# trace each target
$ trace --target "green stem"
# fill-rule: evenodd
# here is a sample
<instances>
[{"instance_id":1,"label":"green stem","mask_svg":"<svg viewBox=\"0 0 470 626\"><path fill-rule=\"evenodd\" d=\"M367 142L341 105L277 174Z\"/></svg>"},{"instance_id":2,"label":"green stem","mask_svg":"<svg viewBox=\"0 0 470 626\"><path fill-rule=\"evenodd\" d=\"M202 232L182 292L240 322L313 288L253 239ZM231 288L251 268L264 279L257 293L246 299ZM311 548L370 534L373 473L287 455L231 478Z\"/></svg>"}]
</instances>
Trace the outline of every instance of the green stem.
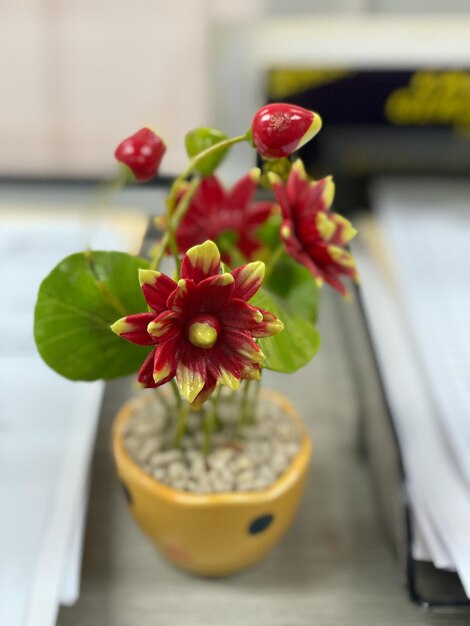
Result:
<instances>
[{"instance_id":1,"label":"green stem","mask_svg":"<svg viewBox=\"0 0 470 626\"><path fill-rule=\"evenodd\" d=\"M237 143L248 140L248 132L243 135L237 136L220 142L211 146L205 150L201 152L191 160L186 168L174 181L167 200L167 205L168 203L172 209L175 202L178 188L183 181L190 175L200 162L204 160L206 157Z\"/></svg>"},{"instance_id":2,"label":"green stem","mask_svg":"<svg viewBox=\"0 0 470 626\"><path fill-rule=\"evenodd\" d=\"M175 447L179 448L181 446L181 442L186 432L186 426L187 418L190 408L190 404L185 402L180 404L178 415L178 421L175 439Z\"/></svg>"},{"instance_id":3,"label":"green stem","mask_svg":"<svg viewBox=\"0 0 470 626\"><path fill-rule=\"evenodd\" d=\"M177 280L179 280L181 263L175 232L170 223L169 227L172 229L168 231L169 238L168 236L169 247L174 259L176 268Z\"/></svg>"},{"instance_id":4,"label":"green stem","mask_svg":"<svg viewBox=\"0 0 470 626\"><path fill-rule=\"evenodd\" d=\"M178 410L181 408L181 404L182 402L180 394L179 389L174 378L170 380L170 385L173 391L174 396L175 400L175 405Z\"/></svg>"},{"instance_id":5,"label":"green stem","mask_svg":"<svg viewBox=\"0 0 470 626\"><path fill-rule=\"evenodd\" d=\"M261 380L256 380L255 385L255 389L252 400L251 407L251 413L253 421L255 421L257 416L258 410L259 397L261 388Z\"/></svg>"},{"instance_id":6,"label":"green stem","mask_svg":"<svg viewBox=\"0 0 470 626\"><path fill-rule=\"evenodd\" d=\"M217 423L217 412L218 404L220 396L221 386L219 385L212 398L211 405L209 410L205 416L203 425L204 429L204 440L203 453L206 457L210 453L212 446L212 437L215 427Z\"/></svg>"},{"instance_id":7,"label":"green stem","mask_svg":"<svg viewBox=\"0 0 470 626\"><path fill-rule=\"evenodd\" d=\"M161 240L155 253L151 263L151 269L157 270L164 255L168 245L170 245L176 264L178 270L180 263L176 240L176 230L187 211L200 182L200 178L194 178L190 183L186 192L183 198L172 215L168 216L168 228ZM167 205L167 213L171 213L170 205Z\"/></svg>"},{"instance_id":8,"label":"green stem","mask_svg":"<svg viewBox=\"0 0 470 626\"><path fill-rule=\"evenodd\" d=\"M266 265L265 271L264 282L268 279L278 262L284 251L284 247L282 243L280 243L271 256L269 261Z\"/></svg>"},{"instance_id":9,"label":"green stem","mask_svg":"<svg viewBox=\"0 0 470 626\"><path fill-rule=\"evenodd\" d=\"M151 269L157 270L168 245L175 260L177 271L179 275L180 262L178 248L175 235L177 227L183 218L188 208L192 198L199 184L199 178L192 180L184 197L176 209L173 213L179 188L202 160L206 157L237 143L249 140L248 133L217 143L203 151L191 160L185 169L173 182L168 196L165 201L166 209L168 220L168 229L163 237L151 263Z\"/></svg>"},{"instance_id":10,"label":"green stem","mask_svg":"<svg viewBox=\"0 0 470 626\"><path fill-rule=\"evenodd\" d=\"M249 406L250 408L249 397L250 386L251 381L247 380L244 384L244 387L241 401L240 416L237 426L236 433L238 438L241 438L243 427L250 422L250 415Z\"/></svg>"}]
</instances>

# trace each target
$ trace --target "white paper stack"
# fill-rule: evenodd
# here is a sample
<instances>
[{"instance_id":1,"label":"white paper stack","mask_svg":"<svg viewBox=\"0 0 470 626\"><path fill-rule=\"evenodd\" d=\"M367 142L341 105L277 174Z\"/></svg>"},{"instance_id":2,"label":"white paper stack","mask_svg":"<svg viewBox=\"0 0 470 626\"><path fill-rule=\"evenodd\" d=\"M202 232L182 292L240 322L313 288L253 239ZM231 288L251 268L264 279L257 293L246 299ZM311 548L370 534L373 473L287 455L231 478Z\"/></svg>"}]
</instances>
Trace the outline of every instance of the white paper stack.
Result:
<instances>
[{"instance_id":1,"label":"white paper stack","mask_svg":"<svg viewBox=\"0 0 470 626\"><path fill-rule=\"evenodd\" d=\"M423 181L385 180L376 184L372 191L373 205L379 226L364 225L362 236L352 248L358 260L367 315L402 452L415 533L413 552L416 559L432 561L436 567L457 571L466 593L470 598L470 185L448 181Z\"/></svg>"},{"instance_id":2,"label":"white paper stack","mask_svg":"<svg viewBox=\"0 0 470 626\"><path fill-rule=\"evenodd\" d=\"M57 375L44 364L36 352L33 337L33 311L39 283L62 257L85 248L137 251L144 233L146 219L140 215L119 214L111 216L103 213L92 219L75 210L42 212L17 207L13 210L0 208L0 289L2 305L0 315L0 500L3 504L0 525L0 624L7 626L51 626L55 624L59 604L72 604L78 599L89 468L103 388L103 383L73 383Z\"/></svg>"}]
</instances>

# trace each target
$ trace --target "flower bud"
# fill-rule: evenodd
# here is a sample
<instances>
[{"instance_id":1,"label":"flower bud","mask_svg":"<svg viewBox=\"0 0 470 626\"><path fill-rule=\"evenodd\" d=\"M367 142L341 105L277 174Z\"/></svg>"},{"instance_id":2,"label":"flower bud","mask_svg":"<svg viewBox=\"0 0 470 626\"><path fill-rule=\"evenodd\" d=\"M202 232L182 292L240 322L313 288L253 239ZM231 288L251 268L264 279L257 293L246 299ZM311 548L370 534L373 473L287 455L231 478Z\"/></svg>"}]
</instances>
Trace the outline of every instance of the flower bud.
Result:
<instances>
[{"instance_id":1,"label":"flower bud","mask_svg":"<svg viewBox=\"0 0 470 626\"><path fill-rule=\"evenodd\" d=\"M318 114L298 106L282 103L272 103L256 111L251 128L253 141L259 153L265 158L279 158L288 156L305 144L317 134L323 122Z\"/></svg>"},{"instance_id":2,"label":"flower bud","mask_svg":"<svg viewBox=\"0 0 470 626\"><path fill-rule=\"evenodd\" d=\"M116 149L114 155L117 160L130 168L137 182L145 182L155 177L158 171L163 156L166 150L166 146L162 139L153 131L149 128L143 128L121 142Z\"/></svg>"},{"instance_id":3,"label":"flower bud","mask_svg":"<svg viewBox=\"0 0 470 626\"><path fill-rule=\"evenodd\" d=\"M194 158L202 152L219 143L228 139L226 134L216 129L200 127L193 130L188 133L185 138L185 145L187 153L190 158ZM212 174L227 154L229 148L228 147L216 151L200 160L194 168L204 176Z\"/></svg>"}]
</instances>

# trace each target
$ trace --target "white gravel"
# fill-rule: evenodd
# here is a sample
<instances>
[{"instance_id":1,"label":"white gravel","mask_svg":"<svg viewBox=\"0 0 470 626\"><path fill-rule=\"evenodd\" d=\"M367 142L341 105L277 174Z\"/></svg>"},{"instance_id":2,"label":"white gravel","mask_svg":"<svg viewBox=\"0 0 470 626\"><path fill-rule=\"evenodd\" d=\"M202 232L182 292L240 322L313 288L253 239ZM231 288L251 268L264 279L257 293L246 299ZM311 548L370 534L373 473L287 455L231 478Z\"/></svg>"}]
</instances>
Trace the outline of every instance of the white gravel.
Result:
<instances>
[{"instance_id":1,"label":"white gravel","mask_svg":"<svg viewBox=\"0 0 470 626\"><path fill-rule=\"evenodd\" d=\"M239 405L221 397L219 405L220 430L214 431L212 451L206 456L202 453L204 438L201 413L190 413L187 420L187 432L178 449L174 447L176 423L173 412L169 414L158 401L137 405L127 423L124 435L124 444L128 453L141 468L156 480L174 488L196 493L218 493L234 491L254 491L264 489L273 483L284 473L299 450L300 434L297 424L274 403L264 399L260 401L256 423L246 425L238 435L236 428L238 417Z\"/></svg>"}]
</instances>

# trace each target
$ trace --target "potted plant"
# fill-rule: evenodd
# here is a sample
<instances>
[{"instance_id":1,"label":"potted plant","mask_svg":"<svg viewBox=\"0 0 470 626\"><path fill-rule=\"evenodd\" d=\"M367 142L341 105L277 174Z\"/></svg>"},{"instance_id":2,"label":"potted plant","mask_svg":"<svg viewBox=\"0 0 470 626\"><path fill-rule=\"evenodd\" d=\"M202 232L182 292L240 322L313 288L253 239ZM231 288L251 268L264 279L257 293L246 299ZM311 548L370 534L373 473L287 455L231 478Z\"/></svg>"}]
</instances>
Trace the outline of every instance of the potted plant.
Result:
<instances>
[{"instance_id":1,"label":"potted plant","mask_svg":"<svg viewBox=\"0 0 470 626\"><path fill-rule=\"evenodd\" d=\"M288 401L275 392L259 392L263 368L291 374L308 363L319 349L319 336L315 325L318 288L327 283L346 296L342 277L358 278L354 261L345 246L357 232L345 218L330 210L335 189L331 177L312 181L300 159L292 160L290 155L319 131L322 122L317 114L295 106L280 103L265 106L256 113L249 132L231 139L216 129L198 128L185 137L190 164L174 181L166 200L165 215L156 219L163 235L147 259L121 253L89 250L66 257L47 276L40 287L35 314L35 338L40 355L54 370L73 380L111 379L135 373L140 386L150 389L123 407L116 419L112 437L117 469L136 520L168 559L191 571L207 575L224 575L246 567L261 558L284 533L294 516L303 489L311 453L311 442L298 415ZM121 166L120 180L147 181L156 175L167 146L153 130L144 128L122 142L114 153ZM226 190L213 172L237 142L250 142L263 159L263 169L253 168L230 189ZM161 270L162 258L172 259L171 276ZM253 200L260 185L270 199Z\"/></svg>"}]
</instances>

